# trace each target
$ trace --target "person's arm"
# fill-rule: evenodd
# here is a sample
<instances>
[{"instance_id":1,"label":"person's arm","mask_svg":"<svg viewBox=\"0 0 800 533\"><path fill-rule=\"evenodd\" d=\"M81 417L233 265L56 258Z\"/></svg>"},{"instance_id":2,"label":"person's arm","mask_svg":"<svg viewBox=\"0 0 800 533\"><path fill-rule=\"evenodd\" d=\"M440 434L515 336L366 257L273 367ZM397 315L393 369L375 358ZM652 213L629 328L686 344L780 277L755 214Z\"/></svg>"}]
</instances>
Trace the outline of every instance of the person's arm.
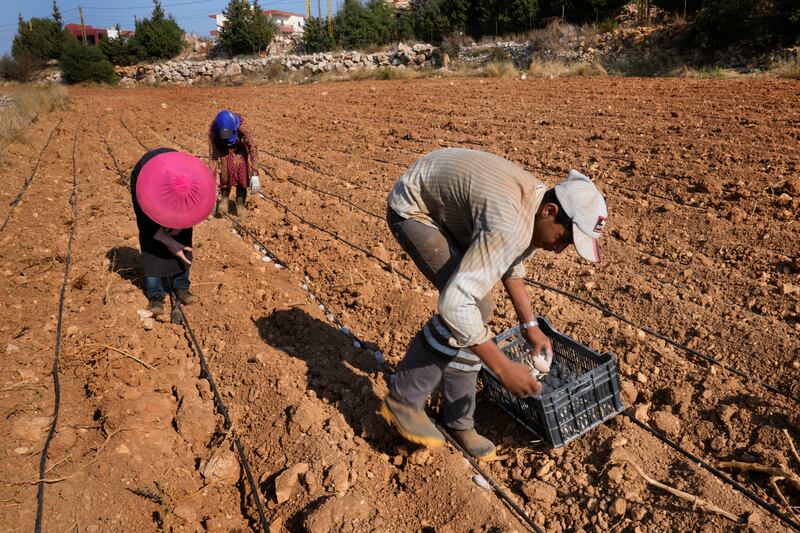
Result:
<instances>
[{"instance_id":1,"label":"person's arm","mask_svg":"<svg viewBox=\"0 0 800 533\"><path fill-rule=\"evenodd\" d=\"M493 232L483 231L476 236L440 295L438 308L440 316L458 346L467 347L486 364L512 394L519 396L535 394L541 390L541 386L536 379L531 376L530 370L526 365L512 361L502 353L494 342L492 333L484 323L477 303L483 295L488 294L515 258L505 256L510 254L508 243L509 236L502 232Z\"/></svg>"},{"instance_id":2,"label":"person's arm","mask_svg":"<svg viewBox=\"0 0 800 533\"><path fill-rule=\"evenodd\" d=\"M185 254L186 251L191 252L192 248L188 246L185 246L174 239L169 233L171 230L166 230L162 227L154 234L154 239L160 242L166 246L168 250L189 265L192 263Z\"/></svg>"},{"instance_id":3,"label":"person's arm","mask_svg":"<svg viewBox=\"0 0 800 533\"><path fill-rule=\"evenodd\" d=\"M535 316L533 312L523 279L517 278L505 278L503 282L504 287L515 310L520 325L528 324L535 320ZM537 325L523 328L522 333L526 340L532 345L534 357L543 351L551 358L552 350L552 344L550 340L541 330Z\"/></svg>"}]
</instances>

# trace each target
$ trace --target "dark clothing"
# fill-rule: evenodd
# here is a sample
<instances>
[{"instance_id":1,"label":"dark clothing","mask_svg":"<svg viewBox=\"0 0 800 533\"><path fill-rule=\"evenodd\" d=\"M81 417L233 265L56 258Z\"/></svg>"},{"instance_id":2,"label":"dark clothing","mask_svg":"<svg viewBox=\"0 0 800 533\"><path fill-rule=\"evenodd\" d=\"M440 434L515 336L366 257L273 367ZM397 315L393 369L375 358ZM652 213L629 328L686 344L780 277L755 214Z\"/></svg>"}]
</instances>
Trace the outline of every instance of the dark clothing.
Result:
<instances>
[{"instance_id":1,"label":"dark clothing","mask_svg":"<svg viewBox=\"0 0 800 533\"><path fill-rule=\"evenodd\" d=\"M145 295L149 300L154 299L164 300L165 292L163 282L165 280L160 277L145 277L144 283L145 287ZM182 272L176 275L165 278L167 282L167 288L173 291L182 289L187 290L190 288L189 267L187 264L187 268Z\"/></svg>"},{"instance_id":2,"label":"dark clothing","mask_svg":"<svg viewBox=\"0 0 800 533\"><path fill-rule=\"evenodd\" d=\"M188 270L187 265L170 251L165 245L154 238L161 226L146 215L139 206L136 197L136 185L140 171L148 161L159 154L175 151L167 148L159 148L149 152L142 157L133 169L130 180L132 201L139 232L139 240L142 257L144 277L165 277L180 274ZM192 247L192 228L187 228L172 236L176 241L185 246ZM185 256L191 260L191 252L186 251Z\"/></svg>"}]
</instances>

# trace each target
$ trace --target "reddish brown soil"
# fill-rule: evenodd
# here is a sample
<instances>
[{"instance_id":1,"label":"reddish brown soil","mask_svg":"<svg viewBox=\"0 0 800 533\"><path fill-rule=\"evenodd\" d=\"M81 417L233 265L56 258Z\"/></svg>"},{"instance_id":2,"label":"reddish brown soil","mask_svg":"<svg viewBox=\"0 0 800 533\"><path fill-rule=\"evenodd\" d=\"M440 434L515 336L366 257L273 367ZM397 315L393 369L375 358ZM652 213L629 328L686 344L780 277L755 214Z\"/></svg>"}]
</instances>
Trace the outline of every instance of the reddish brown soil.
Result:
<instances>
[{"instance_id":1,"label":"reddish brown soil","mask_svg":"<svg viewBox=\"0 0 800 533\"><path fill-rule=\"evenodd\" d=\"M0 522L5 530L30 529L35 521L37 464L53 407L52 363L57 308L71 217L69 202L74 166L78 183L76 237L65 302L60 375L62 400L57 433L49 453L43 524L50 530L244 530L258 525L252 498L183 328L163 322L145 332L136 312L147 304L138 286L137 232L124 180L144 150L165 145L203 154L208 120L225 105L244 114L257 135L262 161L275 170L243 222L291 266L280 271L263 262L226 219L212 219L197 228L193 286L203 300L188 312L254 470L273 530L350 531L522 531L527 528L494 495L472 482L473 471L453 448L424 453L405 443L375 414L389 374L412 336L435 307L436 295L397 246L382 220L387 190L409 162L436 146L466 146L491 151L517 161L552 185L573 166L591 175L607 194L610 216L604 263L597 268L577 261L574 252L539 255L528 263L531 277L597 302L796 397L800 395L800 282L799 85L795 82L606 79L517 81L465 79L200 89L74 89L72 109L43 117L31 127L26 142L11 146L0 179L1 216L33 169L48 134L64 118L22 201L0 236L0 431L5 436L0 465ZM631 467L611 464L612 445L623 448L647 474L734 513L754 529L785 530L784 526L737 492L621 416L559 450L546 451L495 405L479 402L478 428L500 444L503 459L485 468L537 522L552 531L731 530L734 523L646 485ZM533 305L559 329L596 349L615 353L629 403L643 419L707 461L741 460L799 469L782 429L800 443L798 405L563 296L530 287ZM347 326L387 355L384 367L342 335L300 286L307 282ZM746 487L788 512L766 475L733 473ZM300 462L308 466L285 501L276 496L276 478ZM498 291L497 332L513 324L513 311ZM800 505L800 493L784 481L776 482L791 505Z\"/></svg>"}]
</instances>

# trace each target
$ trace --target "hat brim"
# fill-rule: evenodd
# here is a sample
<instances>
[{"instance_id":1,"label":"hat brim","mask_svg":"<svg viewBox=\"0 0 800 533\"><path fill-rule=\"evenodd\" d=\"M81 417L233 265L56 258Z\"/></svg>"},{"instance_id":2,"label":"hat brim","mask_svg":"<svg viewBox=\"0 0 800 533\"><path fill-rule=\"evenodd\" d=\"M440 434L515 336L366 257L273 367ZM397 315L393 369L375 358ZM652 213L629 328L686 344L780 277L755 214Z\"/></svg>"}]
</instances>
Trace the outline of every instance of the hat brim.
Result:
<instances>
[{"instance_id":1,"label":"hat brim","mask_svg":"<svg viewBox=\"0 0 800 533\"><path fill-rule=\"evenodd\" d=\"M590 262L599 263L601 262L601 257L599 241L595 238L586 234L580 230L577 224L573 224L572 230L573 232L573 240L576 250L580 256Z\"/></svg>"},{"instance_id":2,"label":"hat brim","mask_svg":"<svg viewBox=\"0 0 800 533\"><path fill-rule=\"evenodd\" d=\"M181 229L193 227L207 218L213 210L216 197L216 186L214 178L207 166L196 157L180 152L167 152L155 156L142 167L136 183L136 198L139 205L146 215L161 226L173 229ZM175 184L184 191L176 193Z\"/></svg>"}]
</instances>

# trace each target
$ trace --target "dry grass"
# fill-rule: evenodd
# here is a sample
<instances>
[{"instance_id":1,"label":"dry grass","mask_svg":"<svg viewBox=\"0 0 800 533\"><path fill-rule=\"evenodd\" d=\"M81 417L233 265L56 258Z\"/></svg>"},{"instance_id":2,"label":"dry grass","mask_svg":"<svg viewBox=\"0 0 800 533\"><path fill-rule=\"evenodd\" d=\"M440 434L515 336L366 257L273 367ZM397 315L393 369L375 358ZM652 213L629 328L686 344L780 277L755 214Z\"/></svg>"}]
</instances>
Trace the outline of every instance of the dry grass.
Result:
<instances>
[{"instance_id":1,"label":"dry grass","mask_svg":"<svg viewBox=\"0 0 800 533\"><path fill-rule=\"evenodd\" d=\"M504 78L515 78L520 76L520 72L511 61L501 62L493 61L484 66L480 69L476 71L476 75L481 77Z\"/></svg>"},{"instance_id":2,"label":"dry grass","mask_svg":"<svg viewBox=\"0 0 800 533\"><path fill-rule=\"evenodd\" d=\"M674 69L668 73L668 77L673 77L693 79L735 79L745 77L745 75L731 69L725 69L720 67L706 68L699 69L690 67L684 65Z\"/></svg>"},{"instance_id":3,"label":"dry grass","mask_svg":"<svg viewBox=\"0 0 800 533\"><path fill-rule=\"evenodd\" d=\"M580 77L605 76L609 75L602 65L593 63L582 62L570 64L554 61L549 61L536 58L531 63L528 70L528 74L533 78Z\"/></svg>"},{"instance_id":4,"label":"dry grass","mask_svg":"<svg viewBox=\"0 0 800 533\"><path fill-rule=\"evenodd\" d=\"M307 82L314 82L349 81L374 80L407 80L433 77L440 73L436 70L432 68L413 69L409 68L385 67L373 69L359 69L340 73L334 72L327 72L315 77L308 78Z\"/></svg>"},{"instance_id":5,"label":"dry grass","mask_svg":"<svg viewBox=\"0 0 800 533\"><path fill-rule=\"evenodd\" d=\"M36 119L39 114L68 108L69 98L66 88L59 85L53 85L48 87L39 89L32 89L25 87L24 91L20 91L14 98L14 105L0 110L0 122L3 126L0 130L0 161L2 163L6 146L21 139L27 127Z\"/></svg>"},{"instance_id":6,"label":"dry grass","mask_svg":"<svg viewBox=\"0 0 800 533\"><path fill-rule=\"evenodd\" d=\"M771 65L768 72L775 77L782 78L800 80L800 59L796 59L792 60L785 60Z\"/></svg>"}]
</instances>

